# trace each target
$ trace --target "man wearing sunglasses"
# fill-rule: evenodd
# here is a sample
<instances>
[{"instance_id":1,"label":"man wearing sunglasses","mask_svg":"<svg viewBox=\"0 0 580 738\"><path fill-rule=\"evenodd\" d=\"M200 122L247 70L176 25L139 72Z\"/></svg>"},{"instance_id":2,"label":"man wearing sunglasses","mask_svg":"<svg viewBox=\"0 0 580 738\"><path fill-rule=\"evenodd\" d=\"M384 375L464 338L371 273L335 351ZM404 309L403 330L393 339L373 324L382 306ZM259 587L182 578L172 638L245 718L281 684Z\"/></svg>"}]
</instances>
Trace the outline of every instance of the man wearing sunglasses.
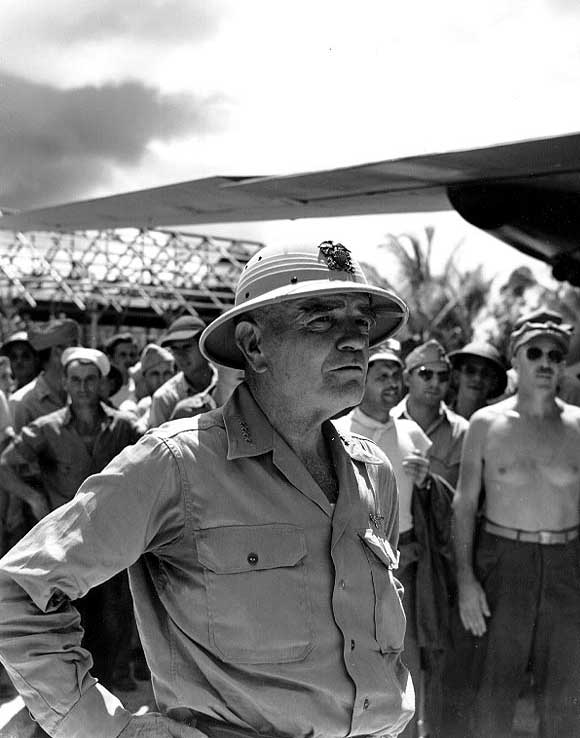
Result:
<instances>
[{"instance_id":1,"label":"man wearing sunglasses","mask_svg":"<svg viewBox=\"0 0 580 738\"><path fill-rule=\"evenodd\" d=\"M541 736L580 736L580 703L577 692L580 679L580 546L578 537L580 493L580 466L577 459L580 446L580 409L562 402L556 395L570 341L571 327L563 324L560 316L533 315L518 321L510 339L510 355L519 380L516 395L474 413L465 442L459 484L454 506L460 613L464 628L476 637L478 678L470 736L503 738L510 735L516 704L527 671L531 669L537 700ZM485 490L481 529L475 547L474 536L482 486Z\"/></svg>"},{"instance_id":2,"label":"man wearing sunglasses","mask_svg":"<svg viewBox=\"0 0 580 738\"><path fill-rule=\"evenodd\" d=\"M415 421L431 440L432 444L429 455L432 472L438 475L455 488L458 477L462 443L468 424L466 420L455 413L445 405L444 398L449 388L451 365L443 347L437 340L430 340L416 348L406 357L405 364L404 379L409 392L391 412L393 418L407 418Z\"/></svg>"}]
</instances>

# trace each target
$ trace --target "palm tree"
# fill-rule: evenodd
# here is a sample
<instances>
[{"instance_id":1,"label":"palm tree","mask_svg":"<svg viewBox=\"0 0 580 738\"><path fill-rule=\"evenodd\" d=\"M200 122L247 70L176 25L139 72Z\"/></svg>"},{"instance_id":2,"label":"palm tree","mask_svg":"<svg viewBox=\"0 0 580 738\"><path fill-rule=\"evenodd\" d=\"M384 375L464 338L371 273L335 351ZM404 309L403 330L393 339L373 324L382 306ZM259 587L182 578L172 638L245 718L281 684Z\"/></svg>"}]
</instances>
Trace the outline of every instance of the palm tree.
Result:
<instances>
[{"instance_id":1,"label":"palm tree","mask_svg":"<svg viewBox=\"0 0 580 738\"><path fill-rule=\"evenodd\" d=\"M472 271L461 271L457 265L457 257L463 244L462 240L454 246L440 273L435 274L431 264L435 229L429 225L421 236L406 233L397 235L388 234L384 243L379 245L394 263L396 278L390 282L380 277L376 269L363 264L368 280L394 289L405 299L410 309L410 319L405 332L401 337L402 342L408 345L421 343L429 338L437 338L449 350L460 347L469 341L473 334L474 318L485 303L492 280L485 277L482 264Z\"/></svg>"}]
</instances>

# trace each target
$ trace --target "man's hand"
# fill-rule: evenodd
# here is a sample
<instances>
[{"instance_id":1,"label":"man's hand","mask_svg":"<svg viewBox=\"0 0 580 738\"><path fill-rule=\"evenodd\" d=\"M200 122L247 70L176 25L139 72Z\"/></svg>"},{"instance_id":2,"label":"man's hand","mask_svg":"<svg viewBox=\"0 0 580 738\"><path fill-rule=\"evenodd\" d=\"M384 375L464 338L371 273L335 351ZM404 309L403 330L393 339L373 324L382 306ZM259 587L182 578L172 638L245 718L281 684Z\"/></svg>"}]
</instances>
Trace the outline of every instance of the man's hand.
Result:
<instances>
[{"instance_id":1,"label":"man's hand","mask_svg":"<svg viewBox=\"0 0 580 738\"><path fill-rule=\"evenodd\" d=\"M118 738L208 738L205 734L196 729L155 712L151 712L140 715L134 715L127 725L119 735Z\"/></svg>"},{"instance_id":2,"label":"man's hand","mask_svg":"<svg viewBox=\"0 0 580 738\"><path fill-rule=\"evenodd\" d=\"M490 616L491 614L484 591L477 579L472 575L467 575L464 577L460 577L458 581L459 593L459 608L461 618L464 628L472 633L476 636L481 636L486 632L487 628L485 618Z\"/></svg>"},{"instance_id":3,"label":"man's hand","mask_svg":"<svg viewBox=\"0 0 580 738\"><path fill-rule=\"evenodd\" d=\"M33 515L37 522L39 521L47 515L49 514L50 510L49 506L46 500L42 495L39 494L27 501L31 509Z\"/></svg>"},{"instance_id":4,"label":"man's hand","mask_svg":"<svg viewBox=\"0 0 580 738\"><path fill-rule=\"evenodd\" d=\"M415 452L404 457L402 462L405 472L411 479L414 485L420 488L423 486L429 473L429 460L418 452Z\"/></svg>"}]
</instances>

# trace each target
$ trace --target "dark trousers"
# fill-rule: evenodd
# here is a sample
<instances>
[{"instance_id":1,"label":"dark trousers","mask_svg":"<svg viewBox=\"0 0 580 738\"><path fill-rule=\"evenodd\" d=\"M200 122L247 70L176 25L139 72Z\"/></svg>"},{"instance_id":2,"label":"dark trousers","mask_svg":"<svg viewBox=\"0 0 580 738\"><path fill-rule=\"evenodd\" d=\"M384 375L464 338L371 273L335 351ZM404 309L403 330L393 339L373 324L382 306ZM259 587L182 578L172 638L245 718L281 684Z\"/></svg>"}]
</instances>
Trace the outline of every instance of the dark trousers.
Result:
<instances>
[{"instance_id":1,"label":"dark trousers","mask_svg":"<svg viewBox=\"0 0 580 738\"><path fill-rule=\"evenodd\" d=\"M479 641L476 653L479 670L479 681L474 703L470 735L474 738L506 738L510 736L517 701L528 671L532 674L540 725L540 738L577 738L580 734L580 545L578 540L562 545L544 545L517 542L482 532L476 555L476 573L485 590L491 612L487 632Z\"/></svg>"},{"instance_id":2,"label":"dark trousers","mask_svg":"<svg viewBox=\"0 0 580 738\"><path fill-rule=\"evenodd\" d=\"M428 724L430 737L435 738L440 735L441 712L442 706L442 687L441 676L443 665L444 652L430 650L426 652L419 648L417 628L416 597L416 577L417 563L414 561L396 571L396 576L404 588L403 605L407 621L404 645L403 661L410 671L416 695L416 707L415 714L402 734L400 738L414 738L418 735L417 726L420 715L419 705L424 704L424 716ZM405 561L402 554L401 560Z\"/></svg>"}]
</instances>

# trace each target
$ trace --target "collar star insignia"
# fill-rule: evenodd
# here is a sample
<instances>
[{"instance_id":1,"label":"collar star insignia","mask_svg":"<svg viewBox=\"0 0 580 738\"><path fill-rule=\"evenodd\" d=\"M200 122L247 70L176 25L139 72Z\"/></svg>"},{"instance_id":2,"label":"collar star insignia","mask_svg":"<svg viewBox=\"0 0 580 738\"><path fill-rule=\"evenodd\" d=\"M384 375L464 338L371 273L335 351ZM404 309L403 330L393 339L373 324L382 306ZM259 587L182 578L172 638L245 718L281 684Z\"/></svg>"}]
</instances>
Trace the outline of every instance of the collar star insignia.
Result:
<instances>
[{"instance_id":1,"label":"collar star insignia","mask_svg":"<svg viewBox=\"0 0 580 738\"><path fill-rule=\"evenodd\" d=\"M350 250L341 243L330 241L325 241L320 244L319 248L320 252L325 259L327 265L330 270L343 271L354 273L355 270L352 262Z\"/></svg>"},{"instance_id":2,"label":"collar star insignia","mask_svg":"<svg viewBox=\"0 0 580 738\"><path fill-rule=\"evenodd\" d=\"M369 513L369 518L374 527L379 528L381 527L384 521L384 516L374 513L370 512L372 513Z\"/></svg>"}]
</instances>

